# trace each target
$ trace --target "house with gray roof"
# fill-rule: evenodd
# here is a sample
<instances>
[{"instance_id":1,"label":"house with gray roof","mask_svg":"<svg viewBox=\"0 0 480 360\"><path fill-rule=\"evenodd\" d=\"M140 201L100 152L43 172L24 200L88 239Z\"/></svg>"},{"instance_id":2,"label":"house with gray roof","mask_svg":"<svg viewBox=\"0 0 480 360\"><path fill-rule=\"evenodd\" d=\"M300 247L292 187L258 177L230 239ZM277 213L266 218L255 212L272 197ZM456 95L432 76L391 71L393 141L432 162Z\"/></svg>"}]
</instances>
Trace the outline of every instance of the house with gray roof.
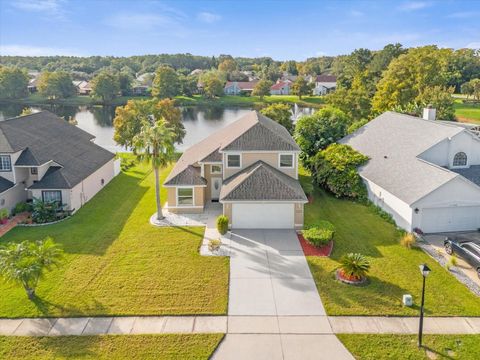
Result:
<instances>
[{"instance_id":1,"label":"house with gray roof","mask_svg":"<svg viewBox=\"0 0 480 360\"><path fill-rule=\"evenodd\" d=\"M0 208L6 208L10 210L18 203L36 198L46 201L56 201L63 205L66 210L75 211L81 207L118 174L119 170L119 163L115 159L115 155L94 143L94 136L88 133L47 111L36 113L5 120L0 122Z\"/></svg>"},{"instance_id":2,"label":"house with gray roof","mask_svg":"<svg viewBox=\"0 0 480 360\"><path fill-rule=\"evenodd\" d=\"M480 139L476 127L452 122L435 120L435 109L425 109L423 118L391 112L384 113L339 142L352 146L356 150L369 157L369 161L358 170L367 187L370 200L393 216L398 226L410 231L416 228L426 233L472 230L480 229Z\"/></svg>"},{"instance_id":3,"label":"house with gray roof","mask_svg":"<svg viewBox=\"0 0 480 360\"><path fill-rule=\"evenodd\" d=\"M288 131L281 125L256 111L252 111L236 121L189 148L184 152L164 182L168 195L167 210L176 213L201 213L209 202L220 202L223 206L223 212L229 219L230 227L237 228L301 228L303 224L303 208L307 199L298 179L298 157L300 149Z\"/></svg>"}]
</instances>

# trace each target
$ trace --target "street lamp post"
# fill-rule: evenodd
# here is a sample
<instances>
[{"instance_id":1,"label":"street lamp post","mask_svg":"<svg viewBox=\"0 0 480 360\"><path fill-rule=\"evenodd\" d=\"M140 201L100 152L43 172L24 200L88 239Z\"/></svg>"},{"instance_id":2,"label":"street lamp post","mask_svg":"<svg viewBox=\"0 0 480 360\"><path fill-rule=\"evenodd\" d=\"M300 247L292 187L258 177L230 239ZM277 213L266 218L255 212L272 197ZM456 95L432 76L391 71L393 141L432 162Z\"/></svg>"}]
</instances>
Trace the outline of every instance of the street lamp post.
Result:
<instances>
[{"instance_id":1,"label":"street lamp post","mask_svg":"<svg viewBox=\"0 0 480 360\"><path fill-rule=\"evenodd\" d=\"M424 310L425 287L425 281L431 270L426 264L423 264L419 266L423 279L422 294L420 312L419 328L418 341L418 347L422 347L423 326Z\"/></svg>"}]
</instances>

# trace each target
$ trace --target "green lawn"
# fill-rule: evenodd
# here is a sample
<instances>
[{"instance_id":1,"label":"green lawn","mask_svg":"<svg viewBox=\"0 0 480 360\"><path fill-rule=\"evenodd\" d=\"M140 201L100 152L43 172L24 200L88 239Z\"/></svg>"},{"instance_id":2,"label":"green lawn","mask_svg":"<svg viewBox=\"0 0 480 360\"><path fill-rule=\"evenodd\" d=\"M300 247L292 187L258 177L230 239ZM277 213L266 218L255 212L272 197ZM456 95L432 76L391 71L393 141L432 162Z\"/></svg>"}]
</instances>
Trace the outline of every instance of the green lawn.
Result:
<instances>
[{"instance_id":1,"label":"green lawn","mask_svg":"<svg viewBox=\"0 0 480 360\"><path fill-rule=\"evenodd\" d=\"M208 359L218 345L223 336L222 334L206 334L190 335L167 334L163 335L141 335L119 336L75 336L53 337L0 337L0 359L22 360L85 359L158 359L163 360L172 359Z\"/></svg>"},{"instance_id":2,"label":"green lawn","mask_svg":"<svg viewBox=\"0 0 480 360\"><path fill-rule=\"evenodd\" d=\"M218 98L212 99L205 98L199 94L192 97L178 96L176 98L179 105L184 106L251 106L262 105L281 102L292 104L296 103L301 106L308 107L321 107L325 100L320 96L311 96L303 97L301 101L297 96L278 95L272 96L267 96L262 100L256 96L223 96ZM54 104L73 106L90 105L102 105L101 101L88 96L74 96L70 98L53 100L50 100L36 93L22 99L6 100L3 101L31 105ZM116 106L123 105L130 99L150 99L150 97L143 96L125 96L114 99L110 105Z\"/></svg>"},{"instance_id":3,"label":"green lawn","mask_svg":"<svg viewBox=\"0 0 480 360\"><path fill-rule=\"evenodd\" d=\"M13 284L7 284L0 279L0 317L74 316L178 314L225 314L227 309L229 266L229 259L221 257L203 257L198 254L204 231L204 227L174 228L159 228L149 225L149 218L155 211L155 203L153 175L147 165L140 165L117 177L91 201L70 219L58 224L33 228L17 227L0 239L0 245L10 241L35 240L50 236L63 246L66 256L64 264L41 281L37 290L38 300L34 302L29 301L20 287ZM162 180L168 173L170 168L162 171ZM162 199L166 199L166 192L163 188Z\"/></svg>"},{"instance_id":4,"label":"green lawn","mask_svg":"<svg viewBox=\"0 0 480 360\"><path fill-rule=\"evenodd\" d=\"M455 110L455 114L459 121L468 122L480 123L480 104L464 104L461 99L456 99L454 106Z\"/></svg>"},{"instance_id":5,"label":"green lawn","mask_svg":"<svg viewBox=\"0 0 480 360\"><path fill-rule=\"evenodd\" d=\"M361 360L407 359L411 360L452 359L475 360L480 358L480 335L425 335L423 342L425 348L420 350L417 346L417 336L411 335L391 335L359 334L336 334L356 359ZM429 352L428 356L426 350Z\"/></svg>"},{"instance_id":6,"label":"green lawn","mask_svg":"<svg viewBox=\"0 0 480 360\"><path fill-rule=\"evenodd\" d=\"M433 270L427 280L426 303L426 315L480 315L480 299L472 293L436 262L419 249L408 250L399 244L400 233L391 225L378 216L369 207L346 200L340 200L317 189L314 196L314 202L305 206L305 225L312 224L319 220L327 220L333 223L336 229L333 252L330 258L307 257L308 262L328 315L418 315L418 306L410 308L402 306L402 295L409 293L414 297L414 302L418 305L422 282L418 266L425 262ZM368 286L358 287L344 284L336 281L334 275L341 256L350 252L358 252L368 256L371 262ZM309 177L303 173L302 182L308 181Z\"/></svg>"}]
</instances>

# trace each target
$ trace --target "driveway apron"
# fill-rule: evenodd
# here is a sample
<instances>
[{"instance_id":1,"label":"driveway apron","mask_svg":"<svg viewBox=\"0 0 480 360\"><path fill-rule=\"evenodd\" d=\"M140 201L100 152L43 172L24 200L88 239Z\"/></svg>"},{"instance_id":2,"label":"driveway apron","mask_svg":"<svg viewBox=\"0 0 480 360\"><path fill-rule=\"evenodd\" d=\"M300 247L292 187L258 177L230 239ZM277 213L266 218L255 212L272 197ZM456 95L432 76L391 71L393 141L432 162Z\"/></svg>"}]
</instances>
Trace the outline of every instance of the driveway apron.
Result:
<instances>
[{"instance_id":1,"label":"driveway apron","mask_svg":"<svg viewBox=\"0 0 480 360\"><path fill-rule=\"evenodd\" d=\"M291 230L234 230L231 235L230 252L230 279L227 335L213 356L214 359L354 359L334 335L295 231Z\"/></svg>"}]
</instances>

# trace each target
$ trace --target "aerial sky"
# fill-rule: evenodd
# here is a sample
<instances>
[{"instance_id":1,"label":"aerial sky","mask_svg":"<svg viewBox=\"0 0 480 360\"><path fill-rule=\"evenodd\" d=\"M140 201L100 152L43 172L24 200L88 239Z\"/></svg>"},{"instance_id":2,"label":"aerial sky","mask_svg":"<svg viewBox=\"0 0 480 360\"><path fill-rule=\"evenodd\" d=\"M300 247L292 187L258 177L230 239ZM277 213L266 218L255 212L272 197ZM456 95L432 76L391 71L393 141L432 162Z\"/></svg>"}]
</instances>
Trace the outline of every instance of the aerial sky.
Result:
<instances>
[{"instance_id":1,"label":"aerial sky","mask_svg":"<svg viewBox=\"0 0 480 360\"><path fill-rule=\"evenodd\" d=\"M462 48L480 48L480 0L465 1L451 0L424 1L420 0L377 1L225 0L208 1L116 0L0 0L0 55L74 55L79 56L102 55L122 56L167 53L188 53L207 56L223 54L250 57L269 56L277 60L303 60L309 57L346 54L357 48L381 49L385 44L398 42L407 47L434 44L441 47Z\"/></svg>"}]
</instances>

